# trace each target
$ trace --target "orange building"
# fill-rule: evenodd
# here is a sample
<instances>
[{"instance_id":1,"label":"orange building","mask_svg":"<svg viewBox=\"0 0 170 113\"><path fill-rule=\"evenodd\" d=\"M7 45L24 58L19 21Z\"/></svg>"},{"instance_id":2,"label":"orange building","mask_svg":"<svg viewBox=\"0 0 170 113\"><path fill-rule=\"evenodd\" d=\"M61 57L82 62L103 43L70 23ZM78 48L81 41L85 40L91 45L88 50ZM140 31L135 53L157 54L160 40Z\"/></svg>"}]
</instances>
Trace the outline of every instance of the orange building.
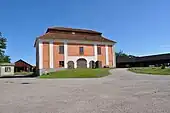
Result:
<instances>
[{"instance_id":1,"label":"orange building","mask_svg":"<svg viewBox=\"0 0 170 113\"><path fill-rule=\"evenodd\" d=\"M78 29L59 27L51 27L53 28L48 28L45 34L37 38L35 42L36 52L36 65L40 75L44 73L45 71L49 72L67 68L89 68L108 67L116 67L114 46L116 42L113 41L106 38L102 36L102 33L95 31L82 29Z\"/></svg>"}]
</instances>

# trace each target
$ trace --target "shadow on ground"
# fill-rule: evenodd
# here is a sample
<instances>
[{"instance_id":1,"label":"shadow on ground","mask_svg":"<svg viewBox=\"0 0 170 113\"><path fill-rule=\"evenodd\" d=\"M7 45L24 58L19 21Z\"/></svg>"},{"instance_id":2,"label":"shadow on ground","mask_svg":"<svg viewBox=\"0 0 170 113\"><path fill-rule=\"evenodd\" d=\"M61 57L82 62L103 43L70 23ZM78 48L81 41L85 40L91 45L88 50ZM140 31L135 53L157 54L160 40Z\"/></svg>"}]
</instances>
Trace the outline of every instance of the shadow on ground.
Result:
<instances>
[{"instance_id":1,"label":"shadow on ground","mask_svg":"<svg viewBox=\"0 0 170 113\"><path fill-rule=\"evenodd\" d=\"M8 76L4 76L0 77L0 79L3 78L34 78L39 77L37 75L33 73L34 74L26 75L20 75Z\"/></svg>"}]
</instances>

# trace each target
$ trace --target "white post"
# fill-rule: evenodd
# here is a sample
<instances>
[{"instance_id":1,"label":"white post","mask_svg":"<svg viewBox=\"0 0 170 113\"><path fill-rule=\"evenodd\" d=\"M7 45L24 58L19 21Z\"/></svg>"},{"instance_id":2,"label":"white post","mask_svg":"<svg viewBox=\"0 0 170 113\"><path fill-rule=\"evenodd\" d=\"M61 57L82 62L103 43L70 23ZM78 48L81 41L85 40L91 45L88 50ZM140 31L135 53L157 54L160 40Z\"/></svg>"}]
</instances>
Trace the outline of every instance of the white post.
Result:
<instances>
[{"instance_id":1,"label":"white post","mask_svg":"<svg viewBox=\"0 0 170 113\"><path fill-rule=\"evenodd\" d=\"M95 62L98 60L98 56L97 49L97 44L94 44L94 50Z\"/></svg>"},{"instance_id":2,"label":"white post","mask_svg":"<svg viewBox=\"0 0 170 113\"><path fill-rule=\"evenodd\" d=\"M116 59L115 50L115 46L114 44L112 48L113 54L113 66L115 69L116 65Z\"/></svg>"},{"instance_id":3,"label":"white post","mask_svg":"<svg viewBox=\"0 0 170 113\"><path fill-rule=\"evenodd\" d=\"M39 50L39 69L43 69L43 43L40 39L38 43L39 48L38 46Z\"/></svg>"},{"instance_id":4,"label":"white post","mask_svg":"<svg viewBox=\"0 0 170 113\"><path fill-rule=\"evenodd\" d=\"M67 64L68 60L67 62L68 52L68 48L67 41L65 41L64 44L64 67L67 68L68 68Z\"/></svg>"},{"instance_id":5,"label":"white post","mask_svg":"<svg viewBox=\"0 0 170 113\"><path fill-rule=\"evenodd\" d=\"M50 48L49 46L50 58L49 64L50 62L50 68L53 68L54 67L53 62L54 62L53 57L53 41L50 41L49 44Z\"/></svg>"},{"instance_id":6,"label":"white post","mask_svg":"<svg viewBox=\"0 0 170 113\"><path fill-rule=\"evenodd\" d=\"M109 60L108 49L108 45L105 45L106 57L106 65L109 65Z\"/></svg>"}]
</instances>

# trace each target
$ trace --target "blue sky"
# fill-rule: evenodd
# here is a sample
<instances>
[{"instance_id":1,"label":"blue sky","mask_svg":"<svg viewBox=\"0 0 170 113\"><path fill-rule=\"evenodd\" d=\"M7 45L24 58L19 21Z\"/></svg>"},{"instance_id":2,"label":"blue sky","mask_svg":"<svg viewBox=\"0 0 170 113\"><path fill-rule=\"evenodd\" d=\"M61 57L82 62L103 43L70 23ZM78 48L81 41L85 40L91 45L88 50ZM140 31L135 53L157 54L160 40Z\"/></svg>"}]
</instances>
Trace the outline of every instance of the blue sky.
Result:
<instances>
[{"instance_id":1,"label":"blue sky","mask_svg":"<svg viewBox=\"0 0 170 113\"><path fill-rule=\"evenodd\" d=\"M25 60L32 64L35 64L35 48L33 47L34 43L36 37L43 34L46 31L47 27L54 26L59 26L80 28L84 28L96 30L102 32L104 36L116 41L117 41L116 48L117 51L122 50L126 53L134 55L146 55L153 54L170 52L170 0L47 0L0 0L0 30L3 34L8 40L8 47L6 53L11 56L12 62L21 59Z\"/></svg>"}]
</instances>

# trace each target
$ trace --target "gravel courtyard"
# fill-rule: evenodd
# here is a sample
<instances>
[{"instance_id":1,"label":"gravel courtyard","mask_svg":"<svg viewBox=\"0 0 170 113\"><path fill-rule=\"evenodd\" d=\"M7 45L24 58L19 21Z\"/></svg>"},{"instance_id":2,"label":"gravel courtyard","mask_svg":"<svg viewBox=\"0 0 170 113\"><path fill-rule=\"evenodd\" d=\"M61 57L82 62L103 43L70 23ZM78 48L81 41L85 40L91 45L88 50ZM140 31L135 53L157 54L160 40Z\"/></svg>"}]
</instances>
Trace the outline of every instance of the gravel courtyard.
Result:
<instances>
[{"instance_id":1,"label":"gravel courtyard","mask_svg":"<svg viewBox=\"0 0 170 113\"><path fill-rule=\"evenodd\" d=\"M124 69L116 69L111 71L112 75L103 78L83 79L53 79L21 78L10 78L0 79L0 113L170 113L170 76L162 76L142 75L129 72Z\"/></svg>"}]
</instances>

